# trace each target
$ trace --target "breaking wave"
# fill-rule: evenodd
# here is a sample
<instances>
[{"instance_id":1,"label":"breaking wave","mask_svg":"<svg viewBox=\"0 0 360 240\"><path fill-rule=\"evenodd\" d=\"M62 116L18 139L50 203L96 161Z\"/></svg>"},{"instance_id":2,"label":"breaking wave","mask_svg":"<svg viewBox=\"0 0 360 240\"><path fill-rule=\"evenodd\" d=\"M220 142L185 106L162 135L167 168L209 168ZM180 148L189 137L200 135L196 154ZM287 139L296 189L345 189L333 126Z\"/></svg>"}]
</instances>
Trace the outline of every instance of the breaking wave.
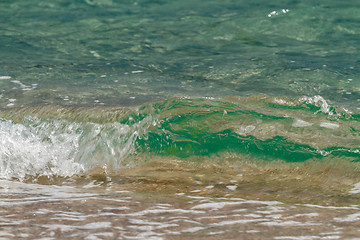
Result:
<instances>
[{"instance_id":1,"label":"breaking wave","mask_svg":"<svg viewBox=\"0 0 360 240\"><path fill-rule=\"evenodd\" d=\"M300 162L334 156L356 162L360 160L359 145L360 132L358 115L344 109L331 107L321 96L303 97L295 100L262 96L256 96L247 98L229 97L221 99L204 99L172 98L165 101L131 109L106 107L100 108L71 108L48 106L0 111L0 178L25 180L32 177L45 176L70 177L74 175L83 175L96 168L101 167L105 173L127 167L137 165L134 156L141 155L158 156L184 159L217 156L223 153L234 153L262 161L280 160L286 162Z\"/></svg>"}]
</instances>

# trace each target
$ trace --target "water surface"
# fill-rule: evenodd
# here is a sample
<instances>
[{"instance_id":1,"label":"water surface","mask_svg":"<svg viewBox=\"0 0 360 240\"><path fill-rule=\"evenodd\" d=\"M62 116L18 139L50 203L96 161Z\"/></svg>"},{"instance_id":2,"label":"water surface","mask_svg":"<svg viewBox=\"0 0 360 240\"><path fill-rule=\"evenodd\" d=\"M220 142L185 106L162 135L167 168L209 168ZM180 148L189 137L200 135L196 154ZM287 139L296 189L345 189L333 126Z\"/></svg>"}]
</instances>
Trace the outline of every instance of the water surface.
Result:
<instances>
[{"instance_id":1,"label":"water surface","mask_svg":"<svg viewBox=\"0 0 360 240\"><path fill-rule=\"evenodd\" d=\"M192 1L103 0L5 1L0 1L0 196L2 200L0 237L14 239L18 238L159 239L234 239L240 236L244 239L351 239L359 236L360 129L359 32L359 3L352 0L317 3L310 1Z\"/></svg>"}]
</instances>

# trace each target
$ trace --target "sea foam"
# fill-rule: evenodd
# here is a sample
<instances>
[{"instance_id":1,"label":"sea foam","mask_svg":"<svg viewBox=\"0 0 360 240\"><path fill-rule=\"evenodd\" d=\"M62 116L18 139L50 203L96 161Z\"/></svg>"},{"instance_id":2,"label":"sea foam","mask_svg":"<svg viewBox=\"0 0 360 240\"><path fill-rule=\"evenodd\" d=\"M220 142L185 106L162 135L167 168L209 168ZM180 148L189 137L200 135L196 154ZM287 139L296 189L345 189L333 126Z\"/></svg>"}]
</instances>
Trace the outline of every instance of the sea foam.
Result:
<instances>
[{"instance_id":1,"label":"sea foam","mask_svg":"<svg viewBox=\"0 0 360 240\"><path fill-rule=\"evenodd\" d=\"M112 169L117 169L121 167L124 159L135 150L135 142L139 135L143 133L152 122L152 118L146 118L139 122L131 125L123 124L117 122L101 124L89 122L85 123L70 122L63 120L49 120L45 121L34 118L28 118L22 123L17 123L7 120L0 120L0 179L15 179L24 180L29 177L44 176L50 177L55 176L68 177L85 173L97 167L101 167L106 171L110 165Z\"/></svg>"}]
</instances>

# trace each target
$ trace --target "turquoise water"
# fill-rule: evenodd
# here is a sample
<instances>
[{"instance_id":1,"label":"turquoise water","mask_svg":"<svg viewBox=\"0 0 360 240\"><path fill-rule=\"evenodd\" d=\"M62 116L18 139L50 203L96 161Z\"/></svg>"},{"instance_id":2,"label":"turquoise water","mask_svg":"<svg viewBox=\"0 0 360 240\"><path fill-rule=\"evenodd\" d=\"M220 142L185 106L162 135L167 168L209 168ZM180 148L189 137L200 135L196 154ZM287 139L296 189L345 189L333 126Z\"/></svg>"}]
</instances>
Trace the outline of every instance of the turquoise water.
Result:
<instances>
[{"instance_id":1,"label":"turquoise water","mask_svg":"<svg viewBox=\"0 0 360 240\"><path fill-rule=\"evenodd\" d=\"M83 221L95 223L96 217L89 218L83 205L106 212L103 204L126 209L129 216L137 211L151 211L164 203L179 220L188 211L193 222L198 213L194 204L204 200L215 204L214 215L234 216L235 222L228 228L201 220L202 228L182 232L176 228L170 231L150 232L146 235L138 235L150 224L133 220L143 227L120 230L128 224L117 223L119 216L99 228L119 233L112 238L124 239L152 237L156 239L178 236L200 237L214 230L217 239L237 237L237 223L251 221L254 233L259 239L288 237L289 230L271 231L265 227L272 217L267 215L259 224L230 209L222 210L216 203L220 201L237 205L252 202L246 210L252 217L265 206L273 206L272 200L286 202L286 219L294 217L304 225L311 223L297 217L302 213L317 214L318 222L324 222L328 213L318 210L327 205L340 205L345 208L329 208L333 218L326 228L340 238L356 237L356 233L339 233L342 222L351 222L346 231L358 225L360 161L360 4L355 0L318 2L310 1L200 1L100 0L12 1L0 0L0 180L0 199L10 199L0 216L11 224L33 213L31 209L39 209L38 201L51 202L64 201L86 219L61 225L40 223L31 235L25 225L20 236L15 227L7 226L0 236L20 237L42 235L55 239L65 232L81 237ZM42 222L49 218L61 222L66 211L59 205L47 204L40 213ZM304 235L315 234L314 239L327 236L320 227L316 230L302 229ZM117 205L118 191L129 193L121 206ZM294 231L298 223L284 220L278 221ZM253 199L264 202L251 210ZM11 215L16 206L15 202L20 204L18 215ZM250 233L244 229L242 237L251 239ZM149 220L145 212L141 221ZM63 215L47 215L50 211Z\"/></svg>"},{"instance_id":2,"label":"turquoise water","mask_svg":"<svg viewBox=\"0 0 360 240\"><path fill-rule=\"evenodd\" d=\"M1 75L12 79L1 79L1 107L5 109L8 104L15 107L48 104L73 105L135 105L166 99L173 96L205 97L244 96L263 94L297 98L305 95L309 96L320 95L330 102L340 106L357 108L359 101L358 61L359 41L359 14L356 1L314 3L313 1L277 1L270 3L266 1L194 1L98 1L0 1L1 47ZM14 106L8 99L16 99Z\"/></svg>"}]
</instances>

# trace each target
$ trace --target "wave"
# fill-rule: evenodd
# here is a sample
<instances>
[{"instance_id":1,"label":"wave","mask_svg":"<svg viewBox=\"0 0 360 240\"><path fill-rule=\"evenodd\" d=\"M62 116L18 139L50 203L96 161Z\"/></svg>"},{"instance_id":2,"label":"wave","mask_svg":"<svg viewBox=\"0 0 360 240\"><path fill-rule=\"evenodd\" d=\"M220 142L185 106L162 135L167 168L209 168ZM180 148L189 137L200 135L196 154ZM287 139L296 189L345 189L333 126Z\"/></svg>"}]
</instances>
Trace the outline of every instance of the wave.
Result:
<instances>
[{"instance_id":1,"label":"wave","mask_svg":"<svg viewBox=\"0 0 360 240\"><path fill-rule=\"evenodd\" d=\"M302 162L333 158L344 159L348 162L356 162L360 160L359 137L360 139L359 115L343 108L332 107L320 96L291 99L262 96L245 97L225 97L221 99L199 98L171 98L164 101L137 107L77 107L43 106L4 110L0 112L0 179L17 179L21 181L42 176L49 177L67 177L85 175L98 168L102 169L105 174L111 174L125 168L134 167L142 161L150 161L157 157L199 162L218 158L224 154L236 154L238 162L250 158L262 162Z\"/></svg>"}]
</instances>

